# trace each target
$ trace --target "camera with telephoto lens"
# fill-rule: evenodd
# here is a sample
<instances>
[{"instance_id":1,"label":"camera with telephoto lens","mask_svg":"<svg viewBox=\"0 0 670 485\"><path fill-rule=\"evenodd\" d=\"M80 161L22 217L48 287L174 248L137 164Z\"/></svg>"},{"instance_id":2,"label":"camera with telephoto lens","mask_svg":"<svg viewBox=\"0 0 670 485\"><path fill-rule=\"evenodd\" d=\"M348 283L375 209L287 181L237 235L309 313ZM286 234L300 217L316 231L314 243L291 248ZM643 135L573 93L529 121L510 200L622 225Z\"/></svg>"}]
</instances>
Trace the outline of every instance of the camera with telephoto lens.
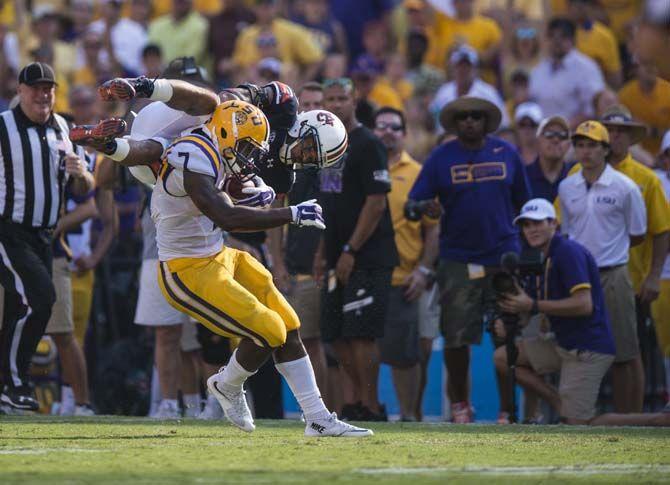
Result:
<instances>
[{"instance_id":1,"label":"camera with telephoto lens","mask_svg":"<svg viewBox=\"0 0 670 485\"><path fill-rule=\"evenodd\" d=\"M432 199L417 201L410 199L408 199L404 207L404 214L406 219L410 221L419 221L426 214L433 202Z\"/></svg>"}]
</instances>

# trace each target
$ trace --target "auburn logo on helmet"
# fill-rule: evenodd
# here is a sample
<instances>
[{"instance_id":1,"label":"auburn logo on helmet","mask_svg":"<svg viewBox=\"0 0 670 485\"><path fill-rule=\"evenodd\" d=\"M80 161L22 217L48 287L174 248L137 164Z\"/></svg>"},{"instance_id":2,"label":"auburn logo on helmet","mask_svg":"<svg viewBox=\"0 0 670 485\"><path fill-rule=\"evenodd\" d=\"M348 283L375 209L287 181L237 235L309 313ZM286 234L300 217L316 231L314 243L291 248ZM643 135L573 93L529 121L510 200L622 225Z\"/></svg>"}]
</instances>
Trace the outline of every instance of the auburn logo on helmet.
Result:
<instances>
[{"instance_id":1,"label":"auburn logo on helmet","mask_svg":"<svg viewBox=\"0 0 670 485\"><path fill-rule=\"evenodd\" d=\"M322 124L326 124L332 126L334 126L334 121L333 117L330 113L323 111L322 111L317 114L317 121L321 122Z\"/></svg>"}]
</instances>

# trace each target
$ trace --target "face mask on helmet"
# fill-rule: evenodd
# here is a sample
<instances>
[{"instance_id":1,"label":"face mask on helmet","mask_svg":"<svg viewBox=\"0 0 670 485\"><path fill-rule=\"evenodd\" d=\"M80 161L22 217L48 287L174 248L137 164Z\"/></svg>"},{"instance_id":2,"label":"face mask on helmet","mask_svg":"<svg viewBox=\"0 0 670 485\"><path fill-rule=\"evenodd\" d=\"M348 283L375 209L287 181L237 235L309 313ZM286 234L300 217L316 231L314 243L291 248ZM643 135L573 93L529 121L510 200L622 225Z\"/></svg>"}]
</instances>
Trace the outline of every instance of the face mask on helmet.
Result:
<instances>
[{"instance_id":1,"label":"face mask on helmet","mask_svg":"<svg viewBox=\"0 0 670 485\"><path fill-rule=\"evenodd\" d=\"M348 145L348 140L346 130L341 122L334 114L324 110L315 110L299 114L295 123L288 133L287 140L281 148L279 153L280 159L284 164L291 166L295 170L314 168L318 169L335 166L342 160Z\"/></svg>"},{"instance_id":2,"label":"face mask on helmet","mask_svg":"<svg viewBox=\"0 0 670 485\"><path fill-rule=\"evenodd\" d=\"M223 158L229 173L233 175L241 181L251 180L256 173L258 173L258 168L268 156L268 149L251 138L238 139L234 147L225 148L223 154Z\"/></svg>"}]
</instances>

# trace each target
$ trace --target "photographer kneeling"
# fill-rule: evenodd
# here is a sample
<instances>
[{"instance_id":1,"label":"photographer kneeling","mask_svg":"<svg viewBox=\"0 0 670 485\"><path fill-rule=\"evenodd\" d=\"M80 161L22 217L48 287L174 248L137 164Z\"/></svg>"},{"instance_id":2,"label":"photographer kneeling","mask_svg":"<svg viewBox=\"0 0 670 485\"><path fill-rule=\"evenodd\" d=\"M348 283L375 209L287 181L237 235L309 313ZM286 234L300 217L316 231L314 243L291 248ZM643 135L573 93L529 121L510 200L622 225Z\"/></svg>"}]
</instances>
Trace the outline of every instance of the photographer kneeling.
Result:
<instances>
[{"instance_id":1,"label":"photographer kneeling","mask_svg":"<svg viewBox=\"0 0 670 485\"><path fill-rule=\"evenodd\" d=\"M629 414L606 413L595 417L595 405L602 379L614 360L615 346L604 305L604 298L597 266L593 257L583 246L556 233L557 224L554 206L544 199L532 199L525 204L514 222L521 224L523 235L530 247L540 250L545 257L543 277L535 277L527 289L534 298L517 287L518 294L504 293L497 304L504 313L519 315L521 325L528 325L532 320L540 326L540 332L548 335L542 327L548 320L556 341L543 338L526 338L517 344L518 354L515 373L517 381L525 389L533 390L548 402L560 415L564 423L603 426L670 426L670 412ZM502 346L496 350L494 357L497 369L504 375L508 372L506 349ZM560 371L560 382L558 390L544 382L542 374ZM499 337L505 337L505 326L501 320L496 320L495 330Z\"/></svg>"},{"instance_id":2,"label":"photographer kneeling","mask_svg":"<svg viewBox=\"0 0 670 485\"><path fill-rule=\"evenodd\" d=\"M503 312L521 316L521 325L547 318L556 337L555 343L542 338L524 340L520 343L515 376L521 386L537 393L559 412L563 421L568 424L588 424L595 414L595 405L602 379L614 360L615 346L604 304L604 299L597 266L592 256L583 246L556 233L557 223L554 207L546 199L532 199L525 204L514 222L520 224L526 241L532 248L541 250L545 258L543 276L533 278L527 288L531 296L518 287L518 294L504 293L497 303ZM505 348L500 346L495 354L496 367L504 375L508 370ZM560 371L560 384L558 390L546 383L539 373ZM503 324L496 322L496 333L503 338L505 331Z\"/></svg>"}]
</instances>

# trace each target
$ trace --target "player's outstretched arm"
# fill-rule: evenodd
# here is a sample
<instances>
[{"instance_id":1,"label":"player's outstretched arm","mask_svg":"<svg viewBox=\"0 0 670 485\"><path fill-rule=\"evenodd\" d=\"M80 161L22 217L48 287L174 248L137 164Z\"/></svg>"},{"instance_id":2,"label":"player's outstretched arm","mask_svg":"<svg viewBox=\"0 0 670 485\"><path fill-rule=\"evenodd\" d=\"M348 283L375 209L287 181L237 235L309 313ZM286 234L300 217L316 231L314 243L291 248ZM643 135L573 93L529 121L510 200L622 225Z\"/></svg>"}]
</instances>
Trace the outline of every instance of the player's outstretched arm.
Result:
<instances>
[{"instance_id":1,"label":"player's outstretched arm","mask_svg":"<svg viewBox=\"0 0 670 485\"><path fill-rule=\"evenodd\" d=\"M180 80L174 80L160 79L154 80L144 77L137 78L115 78L104 83L97 89L102 100L109 101L118 100L127 101L137 97L148 98L155 101L162 101L175 110L182 111L193 116L204 116L212 113L219 102L218 96L211 90Z\"/></svg>"},{"instance_id":2,"label":"player's outstretched arm","mask_svg":"<svg viewBox=\"0 0 670 485\"><path fill-rule=\"evenodd\" d=\"M233 205L232 201L225 193L218 190L213 177L184 170L184 189L201 212L222 229L229 232L252 231L261 231L291 223L301 226L313 226L321 229L325 228L321 214L321 207L314 201L308 201L291 207L264 209Z\"/></svg>"},{"instance_id":3,"label":"player's outstretched arm","mask_svg":"<svg viewBox=\"0 0 670 485\"><path fill-rule=\"evenodd\" d=\"M162 159L164 148L162 144L152 139L142 140L134 140L125 138L114 140L115 147L112 151L116 156L112 155L111 158L118 163L126 167L131 167L141 165L149 165L156 161ZM118 148L118 144L127 144L127 152L123 157Z\"/></svg>"}]
</instances>

